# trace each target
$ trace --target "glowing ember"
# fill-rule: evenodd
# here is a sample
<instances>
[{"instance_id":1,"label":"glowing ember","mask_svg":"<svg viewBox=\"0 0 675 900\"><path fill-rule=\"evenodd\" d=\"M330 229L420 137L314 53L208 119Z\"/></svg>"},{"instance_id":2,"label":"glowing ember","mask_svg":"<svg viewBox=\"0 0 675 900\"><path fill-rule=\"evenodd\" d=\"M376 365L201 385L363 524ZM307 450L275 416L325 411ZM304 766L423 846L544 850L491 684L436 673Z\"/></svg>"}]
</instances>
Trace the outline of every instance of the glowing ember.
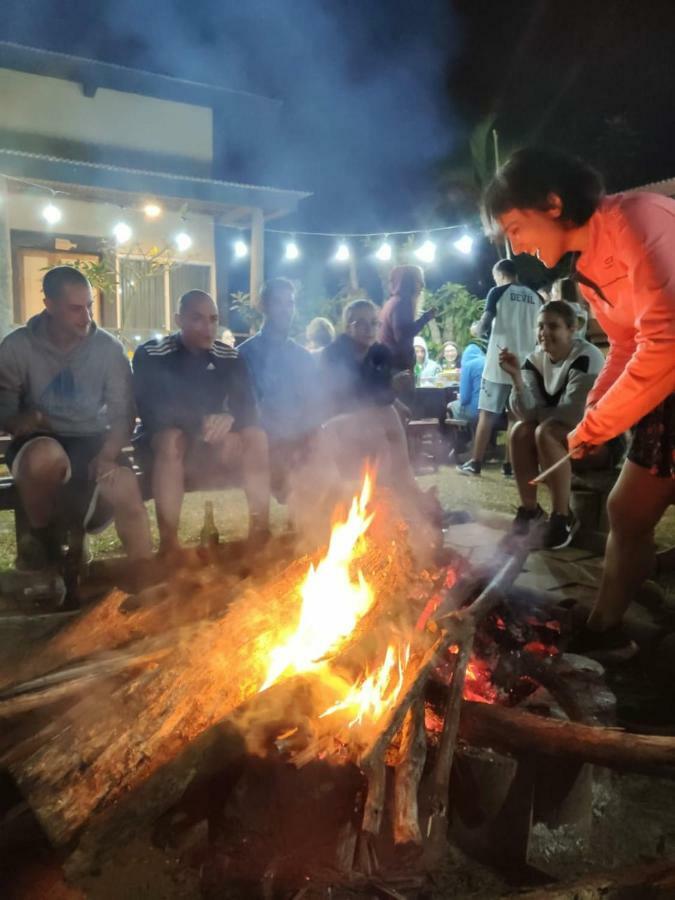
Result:
<instances>
[{"instance_id":1,"label":"glowing ember","mask_svg":"<svg viewBox=\"0 0 675 900\"><path fill-rule=\"evenodd\" d=\"M401 654L392 645L388 645L383 665L378 670L350 688L344 698L321 714L320 719L342 710L350 710L354 714L348 726L360 725L366 716L375 722L396 703L403 685L405 669L409 661L410 649L408 644Z\"/></svg>"},{"instance_id":2,"label":"glowing ember","mask_svg":"<svg viewBox=\"0 0 675 900\"><path fill-rule=\"evenodd\" d=\"M463 694L464 699L479 702L488 703L492 703L496 702L497 696L497 692L492 682L492 674L490 668L487 663L474 656L469 663L466 672L464 689Z\"/></svg>"},{"instance_id":3,"label":"glowing ember","mask_svg":"<svg viewBox=\"0 0 675 900\"><path fill-rule=\"evenodd\" d=\"M315 569L312 565L301 588L302 605L297 628L287 641L272 649L265 681L261 689L265 689L284 676L316 669L323 657L338 650L341 644L353 631L359 621L372 607L374 600L373 592L359 570L353 578L350 568L357 553L358 545L373 521L373 514L366 513L372 490L371 477L366 473L360 497L354 498L347 519L333 527L327 554Z\"/></svg>"}]
</instances>

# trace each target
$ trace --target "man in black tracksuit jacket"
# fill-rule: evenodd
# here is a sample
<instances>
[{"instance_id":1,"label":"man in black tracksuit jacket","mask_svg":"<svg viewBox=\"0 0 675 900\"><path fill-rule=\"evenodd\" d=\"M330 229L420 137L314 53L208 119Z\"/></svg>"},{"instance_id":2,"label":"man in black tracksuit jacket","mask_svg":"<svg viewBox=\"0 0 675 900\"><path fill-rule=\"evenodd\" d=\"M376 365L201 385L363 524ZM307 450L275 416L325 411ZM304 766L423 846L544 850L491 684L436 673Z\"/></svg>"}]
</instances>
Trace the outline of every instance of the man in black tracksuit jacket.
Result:
<instances>
[{"instance_id":1,"label":"man in black tracksuit jacket","mask_svg":"<svg viewBox=\"0 0 675 900\"><path fill-rule=\"evenodd\" d=\"M152 485L160 537L160 552L168 554L178 549L178 528L186 480L193 486L210 486L233 469L241 472L250 512L250 537L266 535L269 521L269 471L267 437L260 426L254 391L246 363L234 349L216 339L218 316L216 305L208 294L193 289L181 297L176 320L180 331L158 340L150 340L137 348L133 362L135 395L141 424L135 440L139 450L152 469Z\"/></svg>"}]
</instances>

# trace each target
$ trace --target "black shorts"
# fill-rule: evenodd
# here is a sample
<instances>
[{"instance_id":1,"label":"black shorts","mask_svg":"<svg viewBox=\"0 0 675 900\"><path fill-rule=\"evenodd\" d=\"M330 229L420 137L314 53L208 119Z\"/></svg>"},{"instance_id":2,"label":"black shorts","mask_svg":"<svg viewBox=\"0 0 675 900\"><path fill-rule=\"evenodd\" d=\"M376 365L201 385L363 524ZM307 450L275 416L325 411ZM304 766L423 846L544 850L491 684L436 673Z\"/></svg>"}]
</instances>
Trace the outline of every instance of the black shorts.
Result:
<instances>
[{"instance_id":1,"label":"black shorts","mask_svg":"<svg viewBox=\"0 0 675 900\"><path fill-rule=\"evenodd\" d=\"M663 478L675 478L675 394L671 394L662 403L640 420L634 428L631 442L628 453L628 459L634 463L649 470L652 475Z\"/></svg>"},{"instance_id":2,"label":"black shorts","mask_svg":"<svg viewBox=\"0 0 675 900\"><path fill-rule=\"evenodd\" d=\"M97 533L105 529L113 520L113 509L99 494L98 484L91 479L89 473L90 464L100 451L105 439L105 434L81 436L65 436L47 432L36 432L14 438L10 443L6 453L6 465L15 478L23 452L31 443L48 438L58 443L65 451L69 464L69 468L64 479L64 489L67 495L64 499L64 503L77 519L81 520L84 528L90 533ZM118 464L127 465L126 460L120 459Z\"/></svg>"},{"instance_id":3,"label":"black shorts","mask_svg":"<svg viewBox=\"0 0 675 900\"><path fill-rule=\"evenodd\" d=\"M25 448L34 441L46 438L56 441L64 450L69 461L69 471L65 479L88 480L88 470L92 460L99 454L105 438L105 434L82 436L63 436L48 432L35 432L14 438L10 443L6 453L6 465L14 477L22 455Z\"/></svg>"}]
</instances>

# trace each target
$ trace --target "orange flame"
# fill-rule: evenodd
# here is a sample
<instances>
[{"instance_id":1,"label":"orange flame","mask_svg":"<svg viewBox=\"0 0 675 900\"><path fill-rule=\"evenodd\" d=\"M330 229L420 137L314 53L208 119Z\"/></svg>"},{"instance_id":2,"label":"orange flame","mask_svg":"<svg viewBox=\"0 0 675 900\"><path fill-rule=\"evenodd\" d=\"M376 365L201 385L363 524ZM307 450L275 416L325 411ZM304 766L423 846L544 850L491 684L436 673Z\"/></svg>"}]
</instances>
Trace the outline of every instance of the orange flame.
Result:
<instances>
[{"instance_id":1,"label":"orange flame","mask_svg":"<svg viewBox=\"0 0 675 900\"><path fill-rule=\"evenodd\" d=\"M324 657L335 652L354 629L360 620L372 607L375 596L360 570L354 579L350 570L358 545L372 522L374 514L366 512L372 493L372 479L366 472L360 496L354 498L346 520L335 524L332 531L327 554L316 567L311 566L301 589L302 604L299 621L296 629L289 639L272 650L265 681L261 689L265 689L283 677L316 669Z\"/></svg>"},{"instance_id":2,"label":"orange flame","mask_svg":"<svg viewBox=\"0 0 675 900\"><path fill-rule=\"evenodd\" d=\"M321 714L320 719L342 710L351 710L354 715L349 723L350 727L361 724L366 716L375 722L396 703L404 681L404 675L410 654L410 645L406 646L403 652L399 653L393 645L389 645L382 666L349 689L344 699L338 702Z\"/></svg>"}]
</instances>

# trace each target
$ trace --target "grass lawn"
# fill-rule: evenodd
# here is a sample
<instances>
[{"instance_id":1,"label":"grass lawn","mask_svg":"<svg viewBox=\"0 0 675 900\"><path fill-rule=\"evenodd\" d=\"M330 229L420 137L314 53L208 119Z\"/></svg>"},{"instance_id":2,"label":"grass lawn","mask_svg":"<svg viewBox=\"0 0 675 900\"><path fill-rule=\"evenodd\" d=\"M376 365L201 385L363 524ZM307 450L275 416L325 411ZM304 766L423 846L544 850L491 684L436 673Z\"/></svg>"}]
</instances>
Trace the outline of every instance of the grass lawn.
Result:
<instances>
[{"instance_id":1,"label":"grass lawn","mask_svg":"<svg viewBox=\"0 0 675 900\"><path fill-rule=\"evenodd\" d=\"M454 468L444 467L434 474L420 476L418 480L425 489L436 484L442 506L446 509L464 509L473 513L491 511L512 514L518 502L515 482L503 478L498 464L484 469L481 478L469 478L458 475ZM246 532L248 515L244 495L240 490L228 490L220 495L198 492L186 495L181 524L181 539L187 543L196 542L203 522L205 499L214 499L216 523L222 539L227 540L243 537ZM15 554L13 513L0 511L0 570L12 567ZM106 531L92 539L91 548L95 556L116 555L122 552L114 530L111 526ZM675 507L671 507L658 527L657 540L661 547L675 545ZM272 515L272 526L275 531L283 530L286 522L286 508L273 502ZM148 502L148 509L155 539L157 539L153 502ZM546 492L542 491L542 505L546 506Z\"/></svg>"}]
</instances>

